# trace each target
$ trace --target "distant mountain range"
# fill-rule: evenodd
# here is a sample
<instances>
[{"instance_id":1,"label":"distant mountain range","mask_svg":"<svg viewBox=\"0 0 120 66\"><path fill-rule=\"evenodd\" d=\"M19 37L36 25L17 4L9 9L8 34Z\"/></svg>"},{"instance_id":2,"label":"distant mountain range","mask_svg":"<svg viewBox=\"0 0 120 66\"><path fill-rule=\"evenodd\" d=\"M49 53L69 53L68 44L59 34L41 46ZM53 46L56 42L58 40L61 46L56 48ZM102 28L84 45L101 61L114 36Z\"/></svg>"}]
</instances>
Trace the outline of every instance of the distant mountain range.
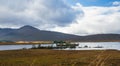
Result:
<instances>
[{"instance_id":1,"label":"distant mountain range","mask_svg":"<svg viewBox=\"0 0 120 66\"><path fill-rule=\"evenodd\" d=\"M76 41L87 42L119 42L120 40L120 34L95 34L97 35L93 35L83 36L72 39L72 41Z\"/></svg>"},{"instance_id":2,"label":"distant mountain range","mask_svg":"<svg viewBox=\"0 0 120 66\"><path fill-rule=\"evenodd\" d=\"M53 41L58 40L56 41L62 40L77 41L85 41L83 42L88 41L120 41L120 34L100 34L92 35L84 36L80 36L69 34L62 33L58 32L50 31L40 30L34 27L27 25L25 26L24 26L18 29L4 28L3 30L1 27L0 32L0 38L1 42L3 40L18 41Z\"/></svg>"},{"instance_id":3,"label":"distant mountain range","mask_svg":"<svg viewBox=\"0 0 120 66\"><path fill-rule=\"evenodd\" d=\"M0 40L4 40L19 41L47 41L62 40L66 40L74 38L79 37L79 36L67 34L56 32L50 31L40 30L31 26L27 25L25 26L24 26L18 29L9 29L11 28L0 29Z\"/></svg>"}]
</instances>

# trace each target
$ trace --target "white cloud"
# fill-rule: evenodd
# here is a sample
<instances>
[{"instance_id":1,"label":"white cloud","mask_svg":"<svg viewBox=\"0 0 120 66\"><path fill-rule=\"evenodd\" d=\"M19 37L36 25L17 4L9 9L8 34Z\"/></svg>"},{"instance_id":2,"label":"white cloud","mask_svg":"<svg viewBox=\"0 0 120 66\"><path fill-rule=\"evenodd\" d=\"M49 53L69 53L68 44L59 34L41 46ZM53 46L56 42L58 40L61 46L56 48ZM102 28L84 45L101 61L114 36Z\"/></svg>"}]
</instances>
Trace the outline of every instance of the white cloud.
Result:
<instances>
[{"instance_id":1,"label":"white cloud","mask_svg":"<svg viewBox=\"0 0 120 66\"><path fill-rule=\"evenodd\" d=\"M120 6L120 1L115 1L114 0L113 5L118 6Z\"/></svg>"},{"instance_id":2,"label":"white cloud","mask_svg":"<svg viewBox=\"0 0 120 66\"><path fill-rule=\"evenodd\" d=\"M79 35L86 34L92 34L107 33L120 33L120 27L119 29L120 23L120 7L118 6L114 7L116 6L112 7L99 7L101 6L97 7L98 6L86 7L82 6L82 7L80 5L80 9L81 8L83 9L84 13L84 17L81 19L82 18L77 18L76 21L76 23L73 23L68 26L64 27L57 27L52 30L57 31L61 31L66 33L70 33ZM79 9L78 5L77 8Z\"/></svg>"}]
</instances>

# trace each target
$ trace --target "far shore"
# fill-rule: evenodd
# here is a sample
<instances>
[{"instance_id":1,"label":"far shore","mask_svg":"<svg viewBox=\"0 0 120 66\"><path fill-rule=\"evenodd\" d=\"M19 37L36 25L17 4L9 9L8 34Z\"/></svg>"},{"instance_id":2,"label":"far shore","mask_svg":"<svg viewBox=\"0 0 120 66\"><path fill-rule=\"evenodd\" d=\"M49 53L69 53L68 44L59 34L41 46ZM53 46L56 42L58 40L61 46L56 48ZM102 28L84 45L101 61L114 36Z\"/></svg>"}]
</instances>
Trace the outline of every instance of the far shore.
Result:
<instances>
[{"instance_id":1,"label":"far shore","mask_svg":"<svg viewBox=\"0 0 120 66\"><path fill-rule=\"evenodd\" d=\"M53 44L55 42L51 41L38 41L40 42L32 41L21 41L23 42L19 41L21 42L17 41L19 42L0 42L0 45L27 45L40 44ZM120 42L120 41L65 41L68 42L74 43L77 42Z\"/></svg>"}]
</instances>

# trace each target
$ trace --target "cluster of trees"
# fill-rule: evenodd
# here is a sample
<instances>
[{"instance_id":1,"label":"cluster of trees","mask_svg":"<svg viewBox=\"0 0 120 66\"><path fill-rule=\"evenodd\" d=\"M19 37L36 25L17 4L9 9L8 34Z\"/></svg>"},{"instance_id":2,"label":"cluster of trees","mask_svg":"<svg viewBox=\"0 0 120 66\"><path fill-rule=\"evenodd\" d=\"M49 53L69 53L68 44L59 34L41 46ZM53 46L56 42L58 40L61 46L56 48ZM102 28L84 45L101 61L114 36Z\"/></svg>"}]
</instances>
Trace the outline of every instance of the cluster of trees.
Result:
<instances>
[{"instance_id":1,"label":"cluster of trees","mask_svg":"<svg viewBox=\"0 0 120 66\"><path fill-rule=\"evenodd\" d=\"M37 45L39 46L34 45L33 44L31 49L53 49L55 48L51 46L47 46L45 47L40 45L42 44Z\"/></svg>"},{"instance_id":2,"label":"cluster of trees","mask_svg":"<svg viewBox=\"0 0 120 66\"><path fill-rule=\"evenodd\" d=\"M52 43L57 45L56 46L50 45L52 46L41 46L41 44L37 45L39 46L34 45L33 44L32 49L59 49L72 48L70 49L75 48L76 48L77 45L76 44L72 44L68 42L62 41L55 41Z\"/></svg>"}]
</instances>

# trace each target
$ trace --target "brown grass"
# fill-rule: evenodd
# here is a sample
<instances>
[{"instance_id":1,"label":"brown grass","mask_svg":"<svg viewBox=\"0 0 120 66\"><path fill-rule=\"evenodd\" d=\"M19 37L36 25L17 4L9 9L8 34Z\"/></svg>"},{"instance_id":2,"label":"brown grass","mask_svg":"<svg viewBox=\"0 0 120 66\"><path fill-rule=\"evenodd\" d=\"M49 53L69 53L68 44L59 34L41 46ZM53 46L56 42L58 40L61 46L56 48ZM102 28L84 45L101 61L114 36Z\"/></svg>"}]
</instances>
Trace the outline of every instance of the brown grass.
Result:
<instances>
[{"instance_id":1,"label":"brown grass","mask_svg":"<svg viewBox=\"0 0 120 66\"><path fill-rule=\"evenodd\" d=\"M56 50L40 49L33 49L35 50L31 49L33 50L20 50L4 51L0 51L0 66L89 66L87 65L96 66L120 66L120 51L110 50L104 51L104 53L101 54L101 52L103 52L103 50L99 50L83 51L68 50L64 51L66 50ZM91 64L92 61L94 61L100 54L100 56L95 62ZM97 62L98 60L99 62L98 64Z\"/></svg>"}]
</instances>

